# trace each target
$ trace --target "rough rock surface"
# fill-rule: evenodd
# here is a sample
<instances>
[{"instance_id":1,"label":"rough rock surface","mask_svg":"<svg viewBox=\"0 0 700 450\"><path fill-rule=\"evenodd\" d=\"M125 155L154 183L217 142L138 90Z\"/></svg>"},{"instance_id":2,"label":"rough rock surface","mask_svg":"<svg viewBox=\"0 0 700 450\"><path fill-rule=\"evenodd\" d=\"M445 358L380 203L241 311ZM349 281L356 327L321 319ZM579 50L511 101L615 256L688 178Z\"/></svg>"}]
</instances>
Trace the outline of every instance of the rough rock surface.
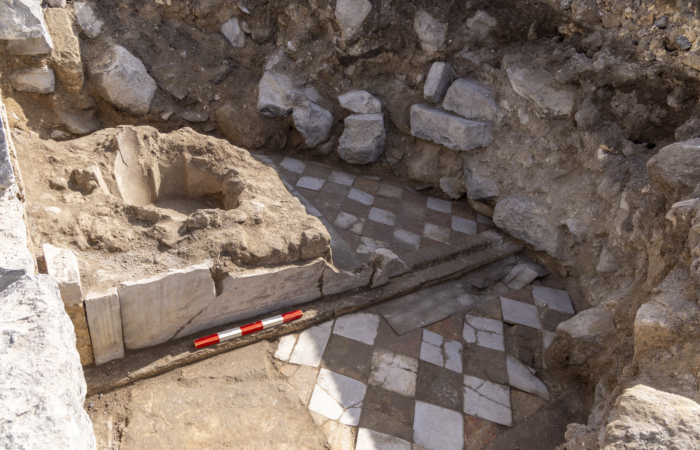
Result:
<instances>
[{"instance_id":1,"label":"rough rock surface","mask_svg":"<svg viewBox=\"0 0 700 450\"><path fill-rule=\"evenodd\" d=\"M505 114L496 103L493 90L481 83L467 79L457 79L448 89L442 105L445 110L454 112L468 119L481 120L496 122L500 121Z\"/></svg>"},{"instance_id":2,"label":"rough rock surface","mask_svg":"<svg viewBox=\"0 0 700 450\"><path fill-rule=\"evenodd\" d=\"M100 35L102 27L105 22L99 19L90 4L82 2L75 2L73 5L78 23L87 37L92 39L96 38Z\"/></svg>"},{"instance_id":3,"label":"rough rock surface","mask_svg":"<svg viewBox=\"0 0 700 450\"><path fill-rule=\"evenodd\" d=\"M245 46L245 33L241 29L239 25L238 17L234 16L223 24L221 27L221 32L228 40L234 48L241 48Z\"/></svg>"},{"instance_id":4,"label":"rough rock surface","mask_svg":"<svg viewBox=\"0 0 700 450\"><path fill-rule=\"evenodd\" d=\"M361 91L351 91L338 96L339 104L344 108L358 114L377 114L381 113L381 103L379 99L369 93L370 92L359 90Z\"/></svg>"},{"instance_id":5,"label":"rough rock surface","mask_svg":"<svg viewBox=\"0 0 700 450\"><path fill-rule=\"evenodd\" d=\"M283 74L269 71L266 71L259 83L258 90L259 88L257 108L259 113L268 118L282 118L287 117L291 113L295 103L296 92L289 77Z\"/></svg>"},{"instance_id":6,"label":"rough rock surface","mask_svg":"<svg viewBox=\"0 0 700 450\"><path fill-rule=\"evenodd\" d=\"M87 390L75 344L73 326L64 310L56 282L48 275L24 276L0 293L0 334L3 338L3 344L0 349L0 365L3 369L0 373L0 419L3 423L0 444L6 448L49 448L96 449L96 443L91 422L83 407Z\"/></svg>"},{"instance_id":7,"label":"rough rock surface","mask_svg":"<svg viewBox=\"0 0 700 450\"><path fill-rule=\"evenodd\" d=\"M80 46L78 38L73 32L72 19L68 11L64 9L54 8L49 8L45 14L45 18L49 32L53 41L54 47L50 57L50 64L54 70L58 79L65 87L70 92L80 92L84 82L83 66L81 59Z\"/></svg>"},{"instance_id":8,"label":"rough rock surface","mask_svg":"<svg viewBox=\"0 0 700 450\"><path fill-rule=\"evenodd\" d=\"M34 275L34 261L27 248L28 244L27 231L23 218L24 208L22 202L17 198L18 190L12 176L11 183L0 191L0 231L0 240L3 244L0 248L0 292L24 275ZM0 168L6 164L9 168L9 158L4 161L0 158ZM3 151L3 142L0 140L0 156ZM0 175L4 171L0 170Z\"/></svg>"},{"instance_id":9,"label":"rough rock surface","mask_svg":"<svg viewBox=\"0 0 700 450\"><path fill-rule=\"evenodd\" d=\"M441 62L436 62L432 64L424 85L424 98L429 102L434 104L438 103L442 100L449 85L451 77L451 66L449 63Z\"/></svg>"},{"instance_id":10,"label":"rough rock surface","mask_svg":"<svg viewBox=\"0 0 700 450\"><path fill-rule=\"evenodd\" d=\"M331 112L310 101L305 104L294 108L292 117L296 128L305 140L305 146L309 148L313 148L324 142L328 139L331 127L333 123L333 116Z\"/></svg>"},{"instance_id":11,"label":"rough rock surface","mask_svg":"<svg viewBox=\"0 0 700 450\"><path fill-rule=\"evenodd\" d=\"M354 38L360 32L362 25L372 8L372 4L367 0L337 0L335 10L335 17L342 29L343 33L343 38L347 40Z\"/></svg>"},{"instance_id":12,"label":"rough rock surface","mask_svg":"<svg viewBox=\"0 0 700 450\"><path fill-rule=\"evenodd\" d=\"M528 100L533 102L541 114L548 118L556 119L569 117L572 113L574 104L574 94L564 88L557 86L553 76L549 72L544 69L533 69L522 67L512 66L507 69L508 77L515 92L519 95Z\"/></svg>"},{"instance_id":13,"label":"rough rock surface","mask_svg":"<svg viewBox=\"0 0 700 450\"><path fill-rule=\"evenodd\" d=\"M516 194L503 199L494 208L493 220L496 225L526 243L533 246L536 250L545 252L553 256L558 256L559 234L558 229L548 221L549 207L540 201L527 195Z\"/></svg>"},{"instance_id":14,"label":"rough rock surface","mask_svg":"<svg viewBox=\"0 0 700 450\"><path fill-rule=\"evenodd\" d=\"M92 82L95 86L97 93L117 108L138 116L146 114L149 110L156 88L156 84L149 74L141 61L124 48L118 45L113 45L98 60L91 63L89 69Z\"/></svg>"},{"instance_id":15,"label":"rough rock surface","mask_svg":"<svg viewBox=\"0 0 700 450\"><path fill-rule=\"evenodd\" d=\"M348 116L344 122L345 129L339 140L338 153L341 159L352 164L368 164L377 160L384 150L385 140L385 128L382 114L360 114Z\"/></svg>"},{"instance_id":16,"label":"rough rock surface","mask_svg":"<svg viewBox=\"0 0 700 450\"><path fill-rule=\"evenodd\" d=\"M229 103L216 110L214 117L216 122L233 144L249 150L253 150L265 147L270 147L274 148L283 147L286 141L286 137L280 125L280 119L273 120L265 117L259 114L251 114L247 111L241 108L239 104L235 103Z\"/></svg>"},{"instance_id":17,"label":"rough rock surface","mask_svg":"<svg viewBox=\"0 0 700 450\"><path fill-rule=\"evenodd\" d=\"M48 32L42 11L41 2L37 0L3 0L0 4L0 40L8 40L7 53L17 55L38 55L50 53L53 48L51 37Z\"/></svg>"},{"instance_id":18,"label":"rough rock surface","mask_svg":"<svg viewBox=\"0 0 700 450\"><path fill-rule=\"evenodd\" d=\"M491 127L486 123L468 120L425 105L416 104L411 107L411 135L428 140L455 150L460 150L464 151L490 144L492 140Z\"/></svg>"},{"instance_id":19,"label":"rough rock surface","mask_svg":"<svg viewBox=\"0 0 700 450\"><path fill-rule=\"evenodd\" d=\"M10 80L14 89L18 91L38 93L42 94L55 92L55 78L53 70L47 66L38 67L19 70L10 75Z\"/></svg>"},{"instance_id":20,"label":"rough rock surface","mask_svg":"<svg viewBox=\"0 0 700 450\"><path fill-rule=\"evenodd\" d=\"M436 53L444 47L447 34L447 25L439 21L424 10L420 10L415 14L414 29L418 36L422 49L429 53Z\"/></svg>"},{"instance_id":21,"label":"rough rock surface","mask_svg":"<svg viewBox=\"0 0 700 450\"><path fill-rule=\"evenodd\" d=\"M599 306L581 312L570 319L559 324L557 328L557 338L563 341L554 343L563 347L562 351L566 352L566 357L571 365L582 365L592 356L602 351L606 338L616 330L612 315L610 312Z\"/></svg>"},{"instance_id":22,"label":"rough rock surface","mask_svg":"<svg viewBox=\"0 0 700 450\"><path fill-rule=\"evenodd\" d=\"M646 163L650 178L661 190L667 198L669 202L674 203L685 198L695 192L700 181L700 138L687 141L675 143L663 148Z\"/></svg>"}]
</instances>

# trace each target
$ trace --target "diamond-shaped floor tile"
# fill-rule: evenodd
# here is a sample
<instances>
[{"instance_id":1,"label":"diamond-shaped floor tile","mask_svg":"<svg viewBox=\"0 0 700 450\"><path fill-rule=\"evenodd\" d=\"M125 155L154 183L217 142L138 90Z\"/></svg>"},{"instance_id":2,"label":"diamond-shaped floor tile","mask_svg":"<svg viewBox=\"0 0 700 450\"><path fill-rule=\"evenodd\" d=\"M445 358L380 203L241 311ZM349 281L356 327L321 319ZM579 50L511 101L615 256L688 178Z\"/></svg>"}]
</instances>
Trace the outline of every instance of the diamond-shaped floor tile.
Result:
<instances>
[{"instance_id":1,"label":"diamond-shaped floor tile","mask_svg":"<svg viewBox=\"0 0 700 450\"><path fill-rule=\"evenodd\" d=\"M535 306L513 300L501 296L501 303L503 318L504 322L523 325L537 329L542 329L542 325L539 316L539 312Z\"/></svg>"},{"instance_id":2,"label":"diamond-shaped floor tile","mask_svg":"<svg viewBox=\"0 0 700 450\"><path fill-rule=\"evenodd\" d=\"M285 157L280 164L281 167L294 173L301 174L306 167L305 163L299 160L287 157Z\"/></svg>"},{"instance_id":3,"label":"diamond-shaped floor tile","mask_svg":"<svg viewBox=\"0 0 700 450\"><path fill-rule=\"evenodd\" d=\"M571 314L575 314L568 292L561 290L554 289L543 286L533 285L532 288L535 304L540 307L552 309L562 312Z\"/></svg>"},{"instance_id":4,"label":"diamond-shaped floor tile","mask_svg":"<svg viewBox=\"0 0 700 450\"><path fill-rule=\"evenodd\" d=\"M441 407L418 401L416 403L414 421L414 442L430 450L462 450L464 446L464 438L463 433L464 422L461 414Z\"/></svg>"}]
</instances>

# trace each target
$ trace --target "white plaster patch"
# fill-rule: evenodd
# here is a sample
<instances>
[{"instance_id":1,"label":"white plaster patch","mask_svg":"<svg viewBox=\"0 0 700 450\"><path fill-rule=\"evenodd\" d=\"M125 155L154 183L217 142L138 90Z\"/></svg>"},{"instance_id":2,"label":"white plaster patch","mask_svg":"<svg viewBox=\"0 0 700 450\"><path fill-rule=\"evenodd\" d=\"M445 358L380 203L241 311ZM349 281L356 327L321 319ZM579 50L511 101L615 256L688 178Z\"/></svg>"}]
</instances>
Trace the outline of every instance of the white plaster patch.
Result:
<instances>
[{"instance_id":1,"label":"white plaster patch","mask_svg":"<svg viewBox=\"0 0 700 450\"><path fill-rule=\"evenodd\" d=\"M423 236L434 240L440 242L445 242L449 241L450 237L450 229L438 226L430 223L426 223L424 227Z\"/></svg>"},{"instance_id":2,"label":"white plaster patch","mask_svg":"<svg viewBox=\"0 0 700 450\"><path fill-rule=\"evenodd\" d=\"M370 254L374 252L374 250L381 248L388 248L390 244L380 241L376 241L363 235L360 239L360 243L357 248L355 252L362 254Z\"/></svg>"},{"instance_id":3,"label":"white plaster patch","mask_svg":"<svg viewBox=\"0 0 700 450\"><path fill-rule=\"evenodd\" d=\"M359 220L359 218L351 214L341 211L338 215L334 223L335 226L341 229L346 230L353 227Z\"/></svg>"},{"instance_id":4,"label":"white plaster patch","mask_svg":"<svg viewBox=\"0 0 700 450\"><path fill-rule=\"evenodd\" d=\"M446 340L443 346L445 357L445 368L453 371L458 373L462 373L463 366L462 365L462 346L459 342L451 340Z\"/></svg>"},{"instance_id":5,"label":"white plaster patch","mask_svg":"<svg viewBox=\"0 0 700 450\"><path fill-rule=\"evenodd\" d=\"M405 230L399 229L394 229L394 238L402 243L410 246L417 250L420 248L421 240L421 236L411 232Z\"/></svg>"},{"instance_id":6,"label":"white plaster patch","mask_svg":"<svg viewBox=\"0 0 700 450\"><path fill-rule=\"evenodd\" d=\"M356 313L342 316L337 319L334 326L333 333L344 337L364 343L368 345L373 345L377 334L377 330L379 323L379 318L376 314L362 313Z\"/></svg>"},{"instance_id":7,"label":"white plaster patch","mask_svg":"<svg viewBox=\"0 0 700 450\"><path fill-rule=\"evenodd\" d=\"M299 174L303 172L306 167L305 163L299 160L287 157L285 157L280 164L280 166L291 172Z\"/></svg>"}]
</instances>

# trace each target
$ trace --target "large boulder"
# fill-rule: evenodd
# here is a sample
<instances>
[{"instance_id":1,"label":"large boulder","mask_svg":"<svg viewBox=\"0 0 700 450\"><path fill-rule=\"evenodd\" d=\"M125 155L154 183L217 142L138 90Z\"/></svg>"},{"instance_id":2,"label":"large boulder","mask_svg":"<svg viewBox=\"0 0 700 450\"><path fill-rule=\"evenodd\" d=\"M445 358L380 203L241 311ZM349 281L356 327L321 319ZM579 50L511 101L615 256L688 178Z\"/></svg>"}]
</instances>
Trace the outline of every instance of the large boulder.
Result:
<instances>
[{"instance_id":1,"label":"large boulder","mask_svg":"<svg viewBox=\"0 0 700 450\"><path fill-rule=\"evenodd\" d=\"M10 75L10 80L14 89L20 91L38 93L50 93L55 91L55 78L53 70L46 66L18 70Z\"/></svg>"},{"instance_id":2,"label":"large boulder","mask_svg":"<svg viewBox=\"0 0 700 450\"><path fill-rule=\"evenodd\" d=\"M292 117L294 121L295 127L305 140L305 146L308 148L313 148L326 141L328 138L333 121L333 116L331 112L323 108L312 102L306 102L305 104L294 108Z\"/></svg>"},{"instance_id":3,"label":"large boulder","mask_svg":"<svg viewBox=\"0 0 700 450\"><path fill-rule=\"evenodd\" d=\"M37 55L50 53L54 47L46 25L39 0L0 0L0 40L7 40L6 53L17 55Z\"/></svg>"},{"instance_id":4,"label":"large boulder","mask_svg":"<svg viewBox=\"0 0 700 450\"><path fill-rule=\"evenodd\" d=\"M336 19L341 27L343 34L343 39L348 40L353 38L358 35L367 16L372 8L372 4L367 0L337 0L336 4L335 15Z\"/></svg>"},{"instance_id":5,"label":"large boulder","mask_svg":"<svg viewBox=\"0 0 700 450\"><path fill-rule=\"evenodd\" d=\"M668 449L700 449L700 405L687 398L654 389L644 385L638 385L626 390L617 400L614 408L615 414L606 427L602 440L602 449L607 450L624 450L633 449L637 450Z\"/></svg>"},{"instance_id":6,"label":"large boulder","mask_svg":"<svg viewBox=\"0 0 700 450\"><path fill-rule=\"evenodd\" d=\"M507 74L513 89L517 94L533 103L540 114L547 118L554 119L570 117L572 113L574 104L574 93L558 85L551 73L544 69L534 69L527 67L512 66L507 68Z\"/></svg>"},{"instance_id":7,"label":"large boulder","mask_svg":"<svg viewBox=\"0 0 700 450\"><path fill-rule=\"evenodd\" d=\"M128 113L139 116L145 115L149 111L151 102L155 94L156 84L147 71L143 63L126 49L118 45L111 45L104 54L90 65L89 69L91 80L98 94L115 107Z\"/></svg>"},{"instance_id":8,"label":"large boulder","mask_svg":"<svg viewBox=\"0 0 700 450\"><path fill-rule=\"evenodd\" d=\"M444 47L447 31L447 24L442 23L424 10L420 10L415 14L414 25L414 29L417 34L420 41L421 48L425 51L430 54L438 52Z\"/></svg>"},{"instance_id":9,"label":"large boulder","mask_svg":"<svg viewBox=\"0 0 700 450\"><path fill-rule=\"evenodd\" d=\"M515 237L532 246L538 251L543 251L553 256L558 257L559 229L551 223L549 219L550 211L548 206L542 202L524 194L514 194L500 201L494 209L493 221L499 227Z\"/></svg>"},{"instance_id":10,"label":"large boulder","mask_svg":"<svg viewBox=\"0 0 700 450\"><path fill-rule=\"evenodd\" d=\"M377 160L384 150L386 136L383 118L382 114L361 114L348 116L344 122L345 129L339 141L338 152L340 158L349 163L354 164L368 164Z\"/></svg>"},{"instance_id":11,"label":"large boulder","mask_svg":"<svg viewBox=\"0 0 700 450\"><path fill-rule=\"evenodd\" d=\"M658 153L647 162L647 170L651 179L665 195L670 202L674 203L686 198L695 191L696 187L700 182L700 139L693 139L687 141L675 143L662 148Z\"/></svg>"},{"instance_id":12,"label":"large boulder","mask_svg":"<svg viewBox=\"0 0 700 450\"><path fill-rule=\"evenodd\" d=\"M452 149L466 151L474 148L488 146L492 141L491 126L486 123L468 120L425 105L417 104L412 106L410 112L411 134L416 137L434 142Z\"/></svg>"},{"instance_id":13,"label":"large boulder","mask_svg":"<svg viewBox=\"0 0 700 450\"><path fill-rule=\"evenodd\" d=\"M69 12L64 9L54 8L50 8L46 10L45 16L49 31L54 44L54 48L50 57L50 64L54 70L57 78L69 92L80 92L84 82L83 66L82 64L79 40L73 31L72 20Z\"/></svg>"},{"instance_id":14,"label":"large boulder","mask_svg":"<svg viewBox=\"0 0 700 450\"><path fill-rule=\"evenodd\" d=\"M483 84L476 81L465 79L458 79L448 89L442 105L445 110L454 112L468 119L483 120L498 122L504 117L505 113L500 109L496 103L493 89Z\"/></svg>"}]
</instances>

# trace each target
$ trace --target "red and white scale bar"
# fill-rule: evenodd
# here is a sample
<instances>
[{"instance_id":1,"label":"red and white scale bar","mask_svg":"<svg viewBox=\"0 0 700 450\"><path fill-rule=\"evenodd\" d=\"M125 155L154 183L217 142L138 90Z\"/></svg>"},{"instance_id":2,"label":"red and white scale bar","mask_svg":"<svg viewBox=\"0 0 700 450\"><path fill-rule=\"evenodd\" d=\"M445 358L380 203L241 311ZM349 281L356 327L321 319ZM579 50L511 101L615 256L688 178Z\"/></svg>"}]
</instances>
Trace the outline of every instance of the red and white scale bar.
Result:
<instances>
[{"instance_id":1,"label":"red and white scale bar","mask_svg":"<svg viewBox=\"0 0 700 450\"><path fill-rule=\"evenodd\" d=\"M195 349L199 349L208 346L212 345L245 335L273 327L285 323L299 319L304 315L300 309L286 314L279 315L229 330L194 340Z\"/></svg>"}]
</instances>

